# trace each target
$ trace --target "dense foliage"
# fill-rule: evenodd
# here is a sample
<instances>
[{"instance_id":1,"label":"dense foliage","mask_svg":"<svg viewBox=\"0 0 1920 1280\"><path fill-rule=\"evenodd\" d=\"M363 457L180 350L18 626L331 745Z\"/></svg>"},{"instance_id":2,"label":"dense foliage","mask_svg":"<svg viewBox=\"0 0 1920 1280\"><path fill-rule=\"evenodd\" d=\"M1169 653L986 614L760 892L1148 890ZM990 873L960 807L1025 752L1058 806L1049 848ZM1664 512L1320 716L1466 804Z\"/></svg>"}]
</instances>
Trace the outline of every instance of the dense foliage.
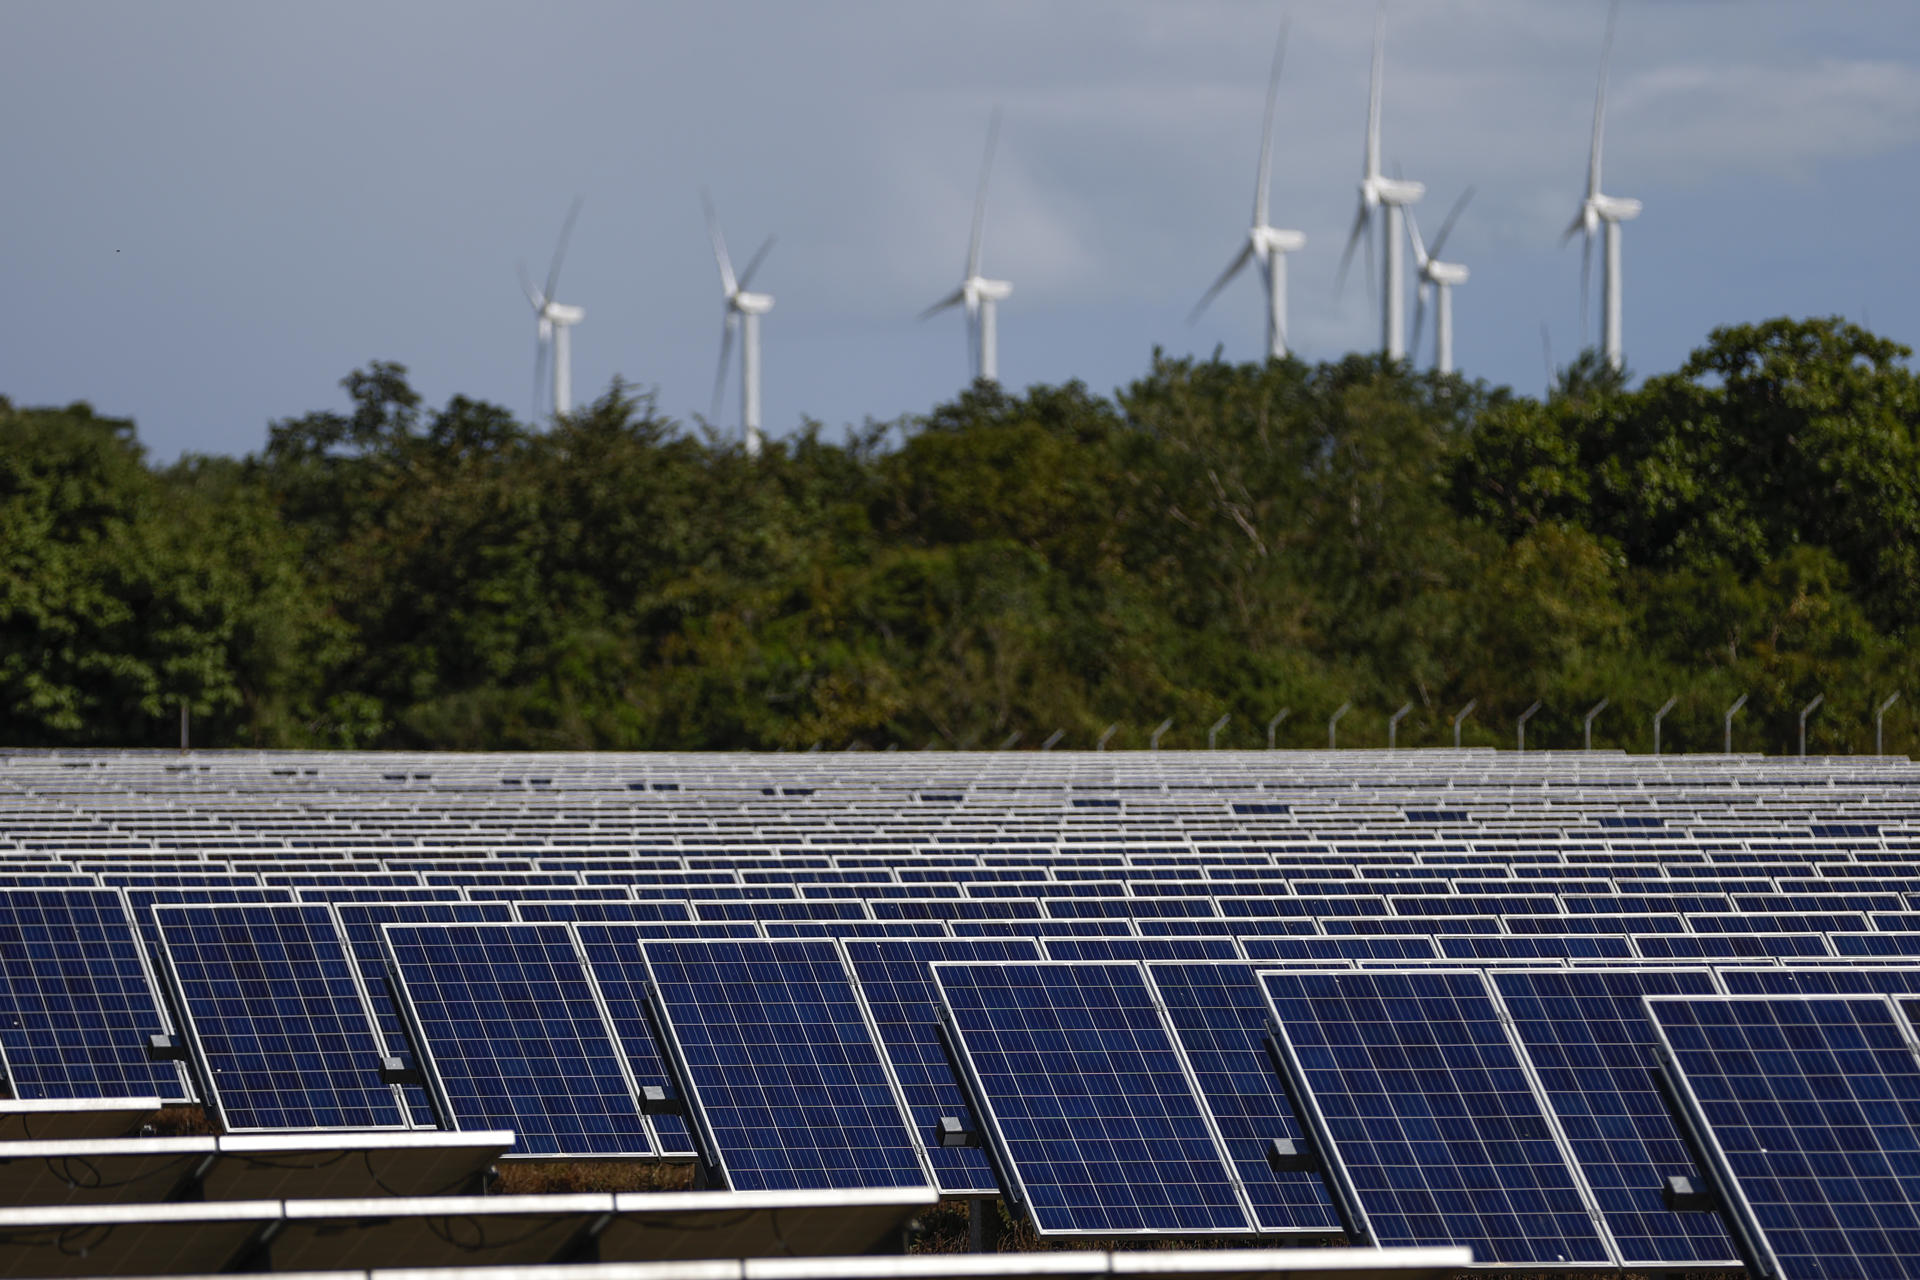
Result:
<instances>
[{"instance_id":1,"label":"dense foliage","mask_svg":"<svg viewBox=\"0 0 1920 1280\"><path fill-rule=\"evenodd\" d=\"M1793 750L1799 708L1824 694L1808 733L1812 752L1872 751L1872 708L1896 689L1920 694L1920 389L1900 347L1839 321L1777 322L1719 330L1681 368L1633 389L1589 356L1567 370L1546 401L1360 357L1317 366L1164 359L1110 400L1073 383L1012 396L984 384L915 422L870 425L833 444L811 425L750 462L738 447L684 429L625 386L540 430L464 397L426 409L397 365L377 363L345 380L350 407L276 422L260 455L149 466L129 424L70 408L0 410L0 740L19 745L166 745L186 700L197 746L728 749L1037 745L1056 729L1082 748L1115 722L1114 747L1138 747L1168 717L1167 745L1196 746L1223 713L1222 746L1264 746L1269 716L1287 707L1280 745L1319 745L1342 702L1341 745L1382 746L1389 712L1408 702L1402 745L1450 742L1453 711L1478 698L1464 742L1511 745L1515 715L1539 698L1529 746L1578 746L1584 711L1605 696L1594 745L1649 749L1651 713L1677 694L1663 736L1669 750L1719 750L1725 706L1749 692L1734 735L1740 749ZM1912 751L1916 724L1904 702L1887 718L1887 750Z\"/></svg>"}]
</instances>

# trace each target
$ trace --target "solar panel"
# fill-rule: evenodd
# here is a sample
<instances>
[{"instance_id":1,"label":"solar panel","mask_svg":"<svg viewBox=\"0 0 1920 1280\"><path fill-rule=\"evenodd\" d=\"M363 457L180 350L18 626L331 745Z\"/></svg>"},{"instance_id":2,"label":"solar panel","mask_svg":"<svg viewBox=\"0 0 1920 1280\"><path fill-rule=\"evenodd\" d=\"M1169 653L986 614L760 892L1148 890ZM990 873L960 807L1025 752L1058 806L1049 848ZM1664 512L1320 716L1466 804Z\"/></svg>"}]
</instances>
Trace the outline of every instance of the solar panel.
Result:
<instances>
[{"instance_id":1,"label":"solar panel","mask_svg":"<svg viewBox=\"0 0 1920 1280\"><path fill-rule=\"evenodd\" d=\"M373 903L341 902L334 905L336 919L358 971L386 1053L401 1058L406 1065L418 1068L405 1027L391 991L381 926L390 923L474 923L512 920L513 911L509 904L424 901L411 900ZM436 1128L437 1120L430 1098L422 1085L401 1085L401 1096L416 1127Z\"/></svg>"},{"instance_id":2,"label":"solar panel","mask_svg":"<svg viewBox=\"0 0 1920 1280\"><path fill-rule=\"evenodd\" d=\"M1646 968L1492 972L1489 978L1511 1018L1529 1060L1627 1267L1736 1265L1734 1246L1712 1214L1672 1213L1663 1204L1661 1189L1668 1176L1700 1177L1662 1099L1654 1069L1655 1036L1640 1003L1642 995L1714 994L1713 978L1705 969L1671 970Z\"/></svg>"},{"instance_id":3,"label":"solar panel","mask_svg":"<svg viewBox=\"0 0 1920 1280\"><path fill-rule=\"evenodd\" d=\"M1273 1138L1304 1141L1305 1135L1284 1092L1266 1043L1270 1016L1254 967L1246 963L1155 962L1147 965L1152 983L1162 1000L1201 1094L1253 1209L1256 1223L1264 1231L1304 1231L1323 1236L1343 1229L1321 1178L1314 1171L1278 1172L1269 1166L1266 1149Z\"/></svg>"},{"instance_id":4,"label":"solar panel","mask_svg":"<svg viewBox=\"0 0 1920 1280\"><path fill-rule=\"evenodd\" d=\"M192 1097L179 1064L147 1060L146 1036L169 1030L121 897L109 889L15 889L0 891L0 1055L13 1096L26 1099L149 1096L180 1102Z\"/></svg>"},{"instance_id":5,"label":"solar panel","mask_svg":"<svg viewBox=\"0 0 1920 1280\"><path fill-rule=\"evenodd\" d=\"M1041 1235L1251 1234L1255 1223L1193 1089L1171 1033L1138 964L1027 962L971 965L936 964L932 971L972 1095L981 1103L1008 1178Z\"/></svg>"},{"instance_id":6,"label":"solar panel","mask_svg":"<svg viewBox=\"0 0 1920 1280\"><path fill-rule=\"evenodd\" d=\"M1843 1280L1910 1275L1920 1240L1920 1188L1915 1175L1915 1153L1920 1151L1920 1061L1888 997L1784 997L1647 998L1681 1120L1703 1161L1715 1171L1714 1183L1756 1276Z\"/></svg>"},{"instance_id":7,"label":"solar panel","mask_svg":"<svg viewBox=\"0 0 1920 1280\"><path fill-rule=\"evenodd\" d=\"M1417 972L1268 972L1261 975L1278 1021L1287 1069L1356 1236L1380 1246L1469 1244L1478 1264L1603 1267L1616 1264L1568 1154L1559 1142L1480 974L1436 969Z\"/></svg>"},{"instance_id":8,"label":"solar panel","mask_svg":"<svg viewBox=\"0 0 1920 1280\"><path fill-rule=\"evenodd\" d=\"M380 1081L382 1047L344 945L325 905L258 905L157 906L154 910L164 963L177 996L185 1031L204 1070L208 1103L226 1130L404 1127L406 1123L393 1087Z\"/></svg>"},{"instance_id":9,"label":"solar panel","mask_svg":"<svg viewBox=\"0 0 1920 1280\"><path fill-rule=\"evenodd\" d=\"M842 942L843 952L905 1105L910 1122L931 1167L937 1189L944 1195L999 1195L1000 1189L985 1151L977 1147L941 1146L939 1123L943 1116L957 1117L970 1132L981 1128L956 1077L939 1032L938 999L930 967L936 961L977 963L1040 958L1035 942L1025 939L928 939L888 940L852 939Z\"/></svg>"},{"instance_id":10,"label":"solar panel","mask_svg":"<svg viewBox=\"0 0 1920 1280\"><path fill-rule=\"evenodd\" d=\"M587 971L566 924L489 923L382 926L403 1006L425 1057L429 1081L450 1127L461 1130L512 1129L519 1154L580 1157L645 1156L655 1153L632 1080L609 1031Z\"/></svg>"},{"instance_id":11,"label":"solar panel","mask_svg":"<svg viewBox=\"0 0 1920 1280\"><path fill-rule=\"evenodd\" d=\"M656 1009L714 1166L731 1190L740 1191L928 1186L928 1175L836 947L828 940L654 941L641 944Z\"/></svg>"}]
</instances>

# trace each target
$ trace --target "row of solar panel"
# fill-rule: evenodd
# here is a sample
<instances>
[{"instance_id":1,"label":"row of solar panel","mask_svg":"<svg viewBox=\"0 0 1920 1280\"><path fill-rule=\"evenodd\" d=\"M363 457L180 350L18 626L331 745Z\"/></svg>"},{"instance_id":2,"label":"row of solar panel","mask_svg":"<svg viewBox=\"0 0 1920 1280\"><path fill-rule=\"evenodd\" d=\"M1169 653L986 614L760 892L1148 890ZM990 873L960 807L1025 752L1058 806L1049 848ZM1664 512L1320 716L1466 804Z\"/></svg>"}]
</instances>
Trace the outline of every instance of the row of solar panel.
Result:
<instances>
[{"instance_id":1,"label":"row of solar panel","mask_svg":"<svg viewBox=\"0 0 1920 1280\"><path fill-rule=\"evenodd\" d=\"M321 907L161 907L162 953L204 1095L231 1128L430 1126L516 1130L524 1153L597 1156L700 1155L734 1189L917 1185L929 1176L947 1194L993 1194L1003 1180L1046 1233L1333 1231L1382 1243L1472 1243L1483 1260L1525 1263L1715 1263L1729 1257L1712 1219L1670 1213L1658 1200L1663 1177L1698 1174L1678 1151L1649 1074L1652 1035L1633 1003L1645 994L1715 994L1709 970L1260 972L1249 962L1044 962L1031 941L648 941L637 926L508 924L386 925L379 943L386 971L370 974L361 939L350 953ZM1724 971L1729 989L1915 991L1913 970ZM979 1102L1001 1176L977 1149L939 1146L942 1116L975 1132L968 1096ZM1319 1174L1269 1164L1274 1137L1323 1149ZM419 1046L425 1091L392 1069L402 1043Z\"/></svg>"}]
</instances>

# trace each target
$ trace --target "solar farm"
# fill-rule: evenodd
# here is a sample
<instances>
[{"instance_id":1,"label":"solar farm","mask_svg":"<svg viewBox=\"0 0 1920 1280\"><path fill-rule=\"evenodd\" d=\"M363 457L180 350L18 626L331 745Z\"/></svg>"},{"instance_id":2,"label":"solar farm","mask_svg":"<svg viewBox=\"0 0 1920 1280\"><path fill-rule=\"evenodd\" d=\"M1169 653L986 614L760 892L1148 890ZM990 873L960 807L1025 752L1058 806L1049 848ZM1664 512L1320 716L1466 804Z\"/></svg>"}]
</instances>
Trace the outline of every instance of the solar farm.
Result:
<instances>
[{"instance_id":1,"label":"solar farm","mask_svg":"<svg viewBox=\"0 0 1920 1280\"><path fill-rule=\"evenodd\" d=\"M1903 757L1783 758L1434 750L461 756L328 753L11 753L0 771L0 1275L26 1277L565 1267L564 1275L747 1277L1200 1274L1212 1276L1727 1275L1832 1280L1920 1275L1920 770Z\"/></svg>"}]
</instances>

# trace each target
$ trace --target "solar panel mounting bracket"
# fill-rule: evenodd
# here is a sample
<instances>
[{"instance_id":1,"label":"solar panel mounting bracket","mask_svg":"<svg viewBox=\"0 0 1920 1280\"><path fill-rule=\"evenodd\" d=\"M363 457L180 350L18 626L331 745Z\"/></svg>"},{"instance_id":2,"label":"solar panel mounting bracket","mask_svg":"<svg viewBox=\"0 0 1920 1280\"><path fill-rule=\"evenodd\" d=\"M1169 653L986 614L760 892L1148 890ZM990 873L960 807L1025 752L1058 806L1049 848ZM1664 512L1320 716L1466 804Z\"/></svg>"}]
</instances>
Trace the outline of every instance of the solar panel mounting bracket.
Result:
<instances>
[{"instance_id":1,"label":"solar panel mounting bracket","mask_svg":"<svg viewBox=\"0 0 1920 1280\"><path fill-rule=\"evenodd\" d=\"M148 1036L146 1042L146 1053L149 1060L157 1062L174 1061L187 1061L188 1052L183 1042L168 1034L155 1033Z\"/></svg>"},{"instance_id":2,"label":"solar panel mounting bracket","mask_svg":"<svg viewBox=\"0 0 1920 1280\"><path fill-rule=\"evenodd\" d=\"M1672 1175L1665 1179L1662 1188L1663 1203L1668 1210L1675 1213L1700 1212L1711 1212L1718 1208L1718 1199L1709 1185L1696 1183L1693 1179L1683 1175Z\"/></svg>"},{"instance_id":3,"label":"solar panel mounting bracket","mask_svg":"<svg viewBox=\"0 0 1920 1280\"><path fill-rule=\"evenodd\" d=\"M1319 1170L1319 1163L1310 1144L1303 1139L1281 1138L1271 1138L1265 1146L1266 1163L1276 1172L1310 1172Z\"/></svg>"},{"instance_id":4,"label":"solar panel mounting bracket","mask_svg":"<svg viewBox=\"0 0 1920 1280\"><path fill-rule=\"evenodd\" d=\"M384 1055L381 1060L378 1076L382 1083L393 1085L407 1085L424 1086L425 1078L422 1070L396 1055Z\"/></svg>"},{"instance_id":5,"label":"solar panel mounting bracket","mask_svg":"<svg viewBox=\"0 0 1920 1280\"><path fill-rule=\"evenodd\" d=\"M646 1085L640 1087L641 1114L649 1116L662 1115L684 1116L688 1113L684 1101L670 1092L662 1085Z\"/></svg>"},{"instance_id":6,"label":"solar panel mounting bracket","mask_svg":"<svg viewBox=\"0 0 1920 1280\"><path fill-rule=\"evenodd\" d=\"M939 1145L944 1148L963 1147L978 1147L983 1146L981 1136L977 1129L971 1128L961 1118L950 1115L942 1115L938 1121Z\"/></svg>"}]
</instances>

